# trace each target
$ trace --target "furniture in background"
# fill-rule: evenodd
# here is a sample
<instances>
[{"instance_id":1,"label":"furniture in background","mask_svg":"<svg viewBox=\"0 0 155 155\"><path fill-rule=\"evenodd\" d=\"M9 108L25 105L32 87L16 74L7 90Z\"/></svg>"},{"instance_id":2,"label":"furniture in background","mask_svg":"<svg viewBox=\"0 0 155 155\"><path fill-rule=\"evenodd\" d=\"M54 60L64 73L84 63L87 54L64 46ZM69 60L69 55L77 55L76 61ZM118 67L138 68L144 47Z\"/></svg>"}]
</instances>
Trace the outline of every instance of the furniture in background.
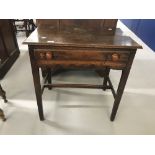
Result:
<instances>
[{"instance_id":1,"label":"furniture in background","mask_svg":"<svg viewBox=\"0 0 155 155\"><path fill-rule=\"evenodd\" d=\"M2 79L5 75L7 72L11 67L18 57L20 52L19 51L18 45L12 22L12 20L6 19L0 19L0 79Z\"/></svg>"},{"instance_id":2,"label":"furniture in background","mask_svg":"<svg viewBox=\"0 0 155 155\"><path fill-rule=\"evenodd\" d=\"M27 38L33 31L34 31L36 27L33 21L33 19L13 19L12 21L14 26L14 30L16 33L19 32L25 32Z\"/></svg>"},{"instance_id":3,"label":"furniture in background","mask_svg":"<svg viewBox=\"0 0 155 155\"><path fill-rule=\"evenodd\" d=\"M3 90L1 84L0 85L0 95L4 100L5 104L7 102L6 95L5 91ZM6 121L6 119L3 111L0 107L0 119L3 119L1 120Z\"/></svg>"},{"instance_id":4,"label":"furniture in background","mask_svg":"<svg viewBox=\"0 0 155 155\"><path fill-rule=\"evenodd\" d=\"M65 20L41 20L37 21L38 27L27 39L24 43L28 45L33 78L37 102L40 120L44 120L44 116L42 102L42 93L45 88L66 87L64 88L85 88L100 89L104 90L109 89L111 90L114 98L114 102L112 112L110 118L112 122L115 118L128 77L137 48L143 48L128 36L124 35L120 29L116 29L117 20L105 20L101 19L93 20ZM78 84L64 84L52 83L52 78L51 70L56 68L75 69L84 69L99 70L104 72L103 77L104 77L102 85ZM117 91L115 91L111 81L109 75L111 69L118 70L122 72L120 80ZM41 84L40 79L39 68L44 68L48 69L48 74L45 78L45 83ZM45 23L47 24L40 24Z\"/></svg>"}]
</instances>

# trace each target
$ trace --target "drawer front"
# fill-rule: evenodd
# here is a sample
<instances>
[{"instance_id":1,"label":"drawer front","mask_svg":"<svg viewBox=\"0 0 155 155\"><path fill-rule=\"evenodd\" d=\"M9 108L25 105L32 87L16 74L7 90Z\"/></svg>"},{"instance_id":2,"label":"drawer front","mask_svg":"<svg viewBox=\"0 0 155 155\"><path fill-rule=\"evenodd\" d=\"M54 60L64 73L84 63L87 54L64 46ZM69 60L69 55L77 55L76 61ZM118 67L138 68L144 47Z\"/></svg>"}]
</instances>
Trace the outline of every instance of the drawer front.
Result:
<instances>
[{"instance_id":1,"label":"drawer front","mask_svg":"<svg viewBox=\"0 0 155 155\"><path fill-rule=\"evenodd\" d=\"M71 62L73 67L73 63L79 63L83 64L83 62L91 65L92 63L95 64L103 62L102 63L102 68L103 66L103 65L108 66L112 68L121 68L125 67L128 61L128 59L130 55L129 51L117 51L107 50L103 51L87 50L50 50L44 49L46 50L35 50L34 53L35 58L37 62L41 62L41 64L49 64L49 65L54 63L55 64L61 63L65 65L65 61L67 63Z\"/></svg>"},{"instance_id":2,"label":"drawer front","mask_svg":"<svg viewBox=\"0 0 155 155\"><path fill-rule=\"evenodd\" d=\"M78 61L83 60L90 61L88 60L104 61L106 60L106 54L102 52L92 51L86 51L88 50L81 51L81 50L79 51L75 50L77 51L71 50L64 50L54 51L56 50L51 51L41 50L37 50L39 51L35 51L35 58L38 60L80 60Z\"/></svg>"},{"instance_id":3,"label":"drawer front","mask_svg":"<svg viewBox=\"0 0 155 155\"><path fill-rule=\"evenodd\" d=\"M74 51L54 51L53 54L53 58L57 60L87 60L87 61L91 60L95 60L102 61L106 60L106 56L105 53L93 51L76 51L72 50Z\"/></svg>"},{"instance_id":4,"label":"drawer front","mask_svg":"<svg viewBox=\"0 0 155 155\"><path fill-rule=\"evenodd\" d=\"M38 60L88 60L105 61L122 62L127 62L129 57L129 52L127 51L120 52L116 51L99 51L83 50L85 51L77 50L58 50L60 51L52 50L36 50L35 53L35 58Z\"/></svg>"}]
</instances>

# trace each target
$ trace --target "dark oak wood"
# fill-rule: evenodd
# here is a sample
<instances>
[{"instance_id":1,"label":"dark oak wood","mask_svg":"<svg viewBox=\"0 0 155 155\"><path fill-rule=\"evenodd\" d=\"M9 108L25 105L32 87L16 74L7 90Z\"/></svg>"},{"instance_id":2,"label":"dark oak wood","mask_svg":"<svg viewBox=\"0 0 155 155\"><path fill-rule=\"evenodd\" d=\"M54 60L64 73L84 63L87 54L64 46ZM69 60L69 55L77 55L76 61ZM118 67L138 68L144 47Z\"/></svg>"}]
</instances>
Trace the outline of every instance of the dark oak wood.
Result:
<instances>
[{"instance_id":1,"label":"dark oak wood","mask_svg":"<svg viewBox=\"0 0 155 155\"><path fill-rule=\"evenodd\" d=\"M2 96L2 99L3 97L5 104L7 101L6 97L6 93L2 88L1 83L0 86L0 96ZM4 113L2 109L0 109L0 119L3 119L1 120L6 121L6 119Z\"/></svg>"},{"instance_id":2,"label":"dark oak wood","mask_svg":"<svg viewBox=\"0 0 155 155\"><path fill-rule=\"evenodd\" d=\"M120 51L124 49L127 50L140 48L142 47L138 44L132 39L128 36L121 33L123 33L120 29L116 29L115 35L105 35L101 33L97 33L96 31L90 31L86 29L80 28L68 27L67 29L59 30L58 31L57 27L51 26L53 27L45 26L41 26L36 29L24 42L25 44L34 45L38 45L37 50L40 44L40 49L47 49L47 45L55 49L60 49L61 51L63 46L63 50L68 49L74 49L72 48L79 49L84 49L88 48L95 49L108 49L115 50L119 49Z\"/></svg>"},{"instance_id":3,"label":"dark oak wood","mask_svg":"<svg viewBox=\"0 0 155 155\"><path fill-rule=\"evenodd\" d=\"M41 94L42 94L41 86L40 82L39 69L37 65L34 60L34 55L33 50L30 46L29 48L29 53L31 65L32 69L33 79L35 90L36 97L37 101L38 108L40 120L44 120L43 108L42 103L42 98Z\"/></svg>"},{"instance_id":4,"label":"dark oak wood","mask_svg":"<svg viewBox=\"0 0 155 155\"><path fill-rule=\"evenodd\" d=\"M105 72L103 84L104 87L103 90L106 90L108 79L110 71L110 68L106 67Z\"/></svg>"},{"instance_id":5,"label":"dark oak wood","mask_svg":"<svg viewBox=\"0 0 155 155\"><path fill-rule=\"evenodd\" d=\"M105 67L111 67L113 69L123 69L126 65L126 64L122 62L123 63L119 62L121 63L116 63L108 61L97 61L93 60L95 61L89 60L91 61L85 61L71 60L65 61L67 60L56 60L48 61L44 60L40 60L37 62L37 66L42 67L47 66L61 68L71 68L69 69L76 68L82 68L80 67L84 68L97 69L101 69Z\"/></svg>"},{"instance_id":6,"label":"dark oak wood","mask_svg":"<svg viewBox=\"0 0 155 155\"><path fill-rule=\"evenodd\" d=\"M52 84L52 72L51 68L47 68L47 72L48 72L47 76L48 84ZM49 87L49 90L53 88L51 87Z\"/></svg>"},{"instance_id":7,"label":"dark oak wood","mask_svg":"<svg viewBox=\"0 0 155 155\"><path fill-rule=\"evenodd\" d=\"M28 44L32 70L37 101L39 112L40 119L43 120L44 118L43 113L42 100L41 96L43 91L45 87L50 88L58 87L73 88L96 88L105 90L110 88L114 97L114 104L113 109L111 115L111 121L113 121L115 117L126 83L129 73L137 48L143 48L138 44L131 38L123 33L120 29L116 29L117 20L67 20L39 20L37 23L38 27L23 43ZM51 70L54 70L58 68L63 69L86 69L97 70L100 75L104 77L103 85L74 84L58 84L52 83L51 78L52 74ZM111 82L109 76L110 69L122 70L122 74L118 88L116 93ZM42 89L39 77L39 67L48 71L47 79Z\"/></svg>"},{"instance_id":8,"label":"dark oak wood","mask_svg":"<svg viewBox=\"0 0 155 155\"><path fill-rule=\"evenodd\" d=\"M85 88L100 89L105 89L103 88L107 89L111 89L112 88L108 86L98 85L84 84L53 84L49 85L51 84L46 85L45 83L44 87L52 88L56 87L63 88Z\"/></svg>"},{"instance_id":9,"label":"dark oak wood","mask_svg":"<svg viewBox=\"0 0 155 155\"><path fill-rule=\"evenodd\" d=\"M18 57L19 55L19 50L16 37L14 31L13 25L11 20L7 19L0 19L0 79L2 79L11 67Z\"/></svg>"},{"instance_id":10,"label":"dark oak wood","mask_svg":"<svg viewBox=\"0 0 155 155\"><path fill-rule=\"evenodd\" d=\"M1 120L6 121L6 119L4 113L2 109L0 109L0 119L3 119Z\"/></svg>"},{"instance_id":11,"label":"dark oak wood","mask_svg":"<svg viewBox=\"0 0 155 155\"><path fill-rule=\"evenodd\" d=\"M89 30L90 31L96 31L94 32L105 34L112 35L114 34L116 29L117 19L93 19L95 20L89 19L57 19L51 20L39 19L38 21L37 19L37 24L39 27L44 26L53 26L57 27L58 30L61 30L68 29L69 25L70 26L74 27L77 31L79 31L78 27Z\"/></svg>"},{"instance_id":12,"label":"dark oak wood","mask_svg":"<svg viewBox=\"0 0 155 155\"><path fill-rule=\"evenodd\" d=\"M115 91L111 81L108 75L107 82L108 82L112 92L112 93L115 100L116 95L117 95Z\"/></svg>"},{"instance_id":13,"label":"dark oak wood","mask_svg":"<svg viewBox=\"0 0 155 155\"><path fill-rule=\"evenodd\" d=\"M118 108L118 107L120 103L120 101L122 97L123 93L128 77L132 64L135 54L136 53L131 53L128 63L126 67L126 68L123 69L122 72L121 78L119 84L117 91L117 95L116 95L112 111L110 119L111 119L112 122L115 118Z\"/></svg>"},{"instance_id":14,"label":"dark oak wood","mask_svg":"<svg viewBox=\"0 0 155 155\"><path fill-rule=\"evenodd\" d=\"M6 92L3 90L1 84L0 87L0 95L4 100L5 104L7 101L6 96Z\"/></svg>"}]
</instances>

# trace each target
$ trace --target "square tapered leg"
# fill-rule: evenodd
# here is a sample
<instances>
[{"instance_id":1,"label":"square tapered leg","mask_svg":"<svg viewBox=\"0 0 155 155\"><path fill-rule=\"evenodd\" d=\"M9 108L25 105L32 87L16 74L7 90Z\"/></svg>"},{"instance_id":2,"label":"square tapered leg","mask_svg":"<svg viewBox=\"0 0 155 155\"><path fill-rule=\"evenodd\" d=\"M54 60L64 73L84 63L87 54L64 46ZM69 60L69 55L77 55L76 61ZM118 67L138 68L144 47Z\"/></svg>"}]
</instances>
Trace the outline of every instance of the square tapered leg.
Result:
<instances>
[{"instance_id":1,"label":"square tapered leg","mask_svg":"<svg viewBox=\"0 0 155 155\"><path fill-rule=\"evenodd\" d=\"M3 97L5 104L7 102L6 95L5 91L3 90L1 84L0 87L0 96L2 96L2 99ZM0 119L3 119L1 120L6 121L6 119L4 113L2 109L0 109Z\"/></svg>"}]
</instances>

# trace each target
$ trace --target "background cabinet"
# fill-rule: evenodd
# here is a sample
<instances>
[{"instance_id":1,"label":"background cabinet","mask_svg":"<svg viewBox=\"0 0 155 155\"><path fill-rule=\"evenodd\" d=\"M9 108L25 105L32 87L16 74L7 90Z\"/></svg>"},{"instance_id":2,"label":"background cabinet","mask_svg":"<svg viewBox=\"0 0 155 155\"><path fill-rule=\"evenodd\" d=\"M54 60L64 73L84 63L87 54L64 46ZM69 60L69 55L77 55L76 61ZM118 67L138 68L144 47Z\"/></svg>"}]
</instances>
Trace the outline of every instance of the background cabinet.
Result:
<instances>
[{"instance_id":1,"label":"background cabinet","mask_svg":"<svg viewBox=\"0 0 155 155\"><path fill-rule=\"evenodd\" d=\"M1 19L0 22L0 78L1 80L8 71L16 60L18 58L19 54L19 50L17 41L16 36L14 32L14 28L11 20L7 19Z\"/></svg>"}]
</instances>

